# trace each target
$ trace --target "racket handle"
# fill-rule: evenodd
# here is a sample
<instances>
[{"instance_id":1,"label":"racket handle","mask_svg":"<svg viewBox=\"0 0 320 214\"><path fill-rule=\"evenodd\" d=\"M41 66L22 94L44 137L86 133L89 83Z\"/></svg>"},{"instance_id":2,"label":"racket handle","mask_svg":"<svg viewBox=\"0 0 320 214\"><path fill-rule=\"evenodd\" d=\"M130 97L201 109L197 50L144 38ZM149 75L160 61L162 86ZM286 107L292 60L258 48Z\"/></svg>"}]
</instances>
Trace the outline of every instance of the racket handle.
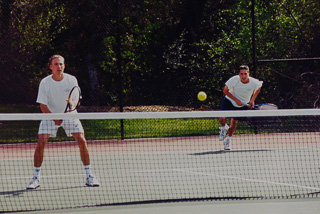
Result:
<instances>
[{"instance_id":1,"label":"racket handle","mask_svg":"<svg viewBox=\"0 0 320 214\"><path fill-rule=\"evenodd\" d=\"M243 105L252 109L257 109L257 105L251 106L253 105L247 104L245 104Z\"/></svg>"}]
</instances>

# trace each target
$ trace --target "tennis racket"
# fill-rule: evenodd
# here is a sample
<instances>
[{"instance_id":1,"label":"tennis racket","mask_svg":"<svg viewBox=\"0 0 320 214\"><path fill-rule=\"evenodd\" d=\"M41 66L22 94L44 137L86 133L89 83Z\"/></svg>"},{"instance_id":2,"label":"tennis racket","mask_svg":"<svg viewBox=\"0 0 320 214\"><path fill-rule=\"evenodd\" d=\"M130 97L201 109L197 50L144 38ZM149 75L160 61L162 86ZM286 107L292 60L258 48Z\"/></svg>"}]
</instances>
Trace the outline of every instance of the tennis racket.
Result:
<instances>
[{"instance_id":1,"label":"tennis racket","mask_svg":"<svg viewBox=\"0 0 320 214\"><path fill-rule=\"evenodd\" d=\"M277 110L278 108L278 106L274 104L270 103L266 103L262 104L258 104L254 106L254 109L257 110Z\"/></svg>"},{"instance_id":2,"label":"tennis racket","mask_svg":"<svg viewBox=\"0 0 320 214\"><path fill-rule=\"evenodd\" d=\"M263 103L265 104L260 104L254 105L252 109L255 110L277 110L278 108L278 106L274 104L270 103ZM250 107L250 105L248 104L246 104L244 105Z\"/></svg>"},{"instance_id":3,"label":"tennis racket","mask_svg":"<svg viewBox=\"0 0 320 214\"><path fill-rule=\"evenodd\" d=\"M80 104L80 100L82 99L81 92L80 88L78 86L74 86L71 90L67 100L66 99L67 103L65 110L65 113L68 112L74 111Z\"/></svg>"}]
</instances>

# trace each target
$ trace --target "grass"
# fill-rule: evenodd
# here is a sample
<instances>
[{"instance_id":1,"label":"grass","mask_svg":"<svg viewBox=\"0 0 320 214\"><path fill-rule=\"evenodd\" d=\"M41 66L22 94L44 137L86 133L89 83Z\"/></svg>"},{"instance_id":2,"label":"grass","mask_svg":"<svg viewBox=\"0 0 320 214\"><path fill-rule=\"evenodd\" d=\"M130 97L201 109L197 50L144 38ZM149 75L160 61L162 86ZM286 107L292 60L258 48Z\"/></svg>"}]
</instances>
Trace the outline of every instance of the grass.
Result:
<instances>
[{"instance_id":1,"label":"grass","mask_svg":"<svg viewBox=\"0 0 320 214\"><path fill-rule=\"evenodd\" d=\"M219 127L220 125L217 119L213 120L214 119L132 119L132 120L123 120L124 128L124 136L126 139L139 138L155 138L172 137L195 136L218 135ZM18 143L37 142L37 134L40 121L2 121L3 125L0 129L0 143ZM117 139L121 139L121 125L120 120L83 120L82 122L87 140ZM73 140L72 138L68 138L61 127L58 131L57 137L49 140L52 141L58 141ZM246 126L245 130L250 133L254 133L254 129ZM240 123L238 128L241 130L245 127Z\"/></svg>"},{"instance_id":2,"label":"grass","mask_svg":"<svg viewBox=\"0 0 320 214\"><path fill-rule=\"evenodd\" d=\"M190 136L209 135L213 135L218 134L218 130L219 124L217 120L205 119L134 119L130 120L123 120L124 129L124 138L136 138L159 137L169 137ZM82 121L88 139L121 139L121 125L120 120L96 120L94 121Z\"/></svg>"},{"instance_id":3,"label":"grass","mask_svg":"<svg viewBox=\"0 0 320 214\"><path fill-rule=\"evenodd\" d=\"M127 138L168 137L189 136L212 135L217 135L219 125L217 120L205 119L135 119L131 120L123 120L124 128L124 137ZM37 134L39 125L39 121L3 121L2 129L0 127L0 134L1 136L0 143L13 143L18 142L22 143L27 142L37 142ZM83 120L82 123L84 127L87 140L110 139L121 139L121 129L120 120ZM53 138L52 141L68 140L63 130L59 129L57 136L57 138Z\"/></svg>"}]
</instances>

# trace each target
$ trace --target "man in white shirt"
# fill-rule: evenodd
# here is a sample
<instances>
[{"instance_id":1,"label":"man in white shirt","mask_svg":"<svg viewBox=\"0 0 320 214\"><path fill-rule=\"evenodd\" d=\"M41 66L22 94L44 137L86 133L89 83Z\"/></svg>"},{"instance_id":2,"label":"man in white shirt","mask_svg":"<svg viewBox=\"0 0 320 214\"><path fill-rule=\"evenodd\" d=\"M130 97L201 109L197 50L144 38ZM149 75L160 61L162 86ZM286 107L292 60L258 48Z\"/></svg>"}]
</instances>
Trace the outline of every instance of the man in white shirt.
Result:
<instances>
[{"instance_id":1,"label":"man in white shirt","mask_svg":"<svg viewBox=\"0 0 320 214\"><path fill-rule=\"evenodd\" d=\"M247 110L253 107L256 99L261 89L263 82L249 76L249 67L245 65L239 66L239 75L233 76L226 83L223 92L225 95L223 101L221 110ZM219 140L224 140L224 150L230 150L231 137L234 133L236 129L239 118L231 118L230 127L226 124L226 118L218 118L221 125L219 135ZM248 108L247 103L249 106Z\"/></svg>"},{"instance_id":2,"label":"man in white shirt","mask_svg":"<svg viewBox=\"0 0 320 214\"><path fill-rule=\"evenodd\" d=\"M56 134L59 127L63 127L68 136L73 136L77 142L80 150L80 155L87 175L86 184L88 186L100 186L98 179L91 172L89 150L88 152L87 143L84 134L84 130L79 119L66 119L64 120L42 120L39 127L37 146L34 155L34 175L31 182L27 187L27 189L35 189L40 186L40 172L44 154L44 149L49 137L56 137ZM49 60L49 64L52 74L46 77L40 82L37 100L37 103L40 103L40 108L43 113L64 113L67 103L67 99L71 90L74 86L78 86L77 80L74 76L64 73L65 65L63 56L58 55L53 55ZM75 110L71 113L77 113Z\"/></svg>"}]
</instances>

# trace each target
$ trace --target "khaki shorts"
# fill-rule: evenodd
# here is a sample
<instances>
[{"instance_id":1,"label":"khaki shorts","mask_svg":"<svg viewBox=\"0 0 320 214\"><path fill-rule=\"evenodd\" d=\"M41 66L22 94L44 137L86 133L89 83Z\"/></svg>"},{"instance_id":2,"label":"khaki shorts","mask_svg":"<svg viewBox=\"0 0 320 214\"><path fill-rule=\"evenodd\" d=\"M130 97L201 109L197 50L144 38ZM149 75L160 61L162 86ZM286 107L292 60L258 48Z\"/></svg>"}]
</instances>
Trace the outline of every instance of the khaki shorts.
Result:
<instances>
[{"instance_id":1,"label":"khaki shorts","mask_svg":"<svg viewBox=\"0 0 320 214\"><path fill-rule=\"evenodd\" d=\"M56 137L57 131L59 127L62 127L65 131L68 137L72 137L72 133L84 133L84 130L82 125L79 119L66 119L68 120L63 120L63 121L60 126L55 125L54 121L52 120L42 120L40 124L38 134L50 134L50 137Z\"/></svg>"}]
</instances>

